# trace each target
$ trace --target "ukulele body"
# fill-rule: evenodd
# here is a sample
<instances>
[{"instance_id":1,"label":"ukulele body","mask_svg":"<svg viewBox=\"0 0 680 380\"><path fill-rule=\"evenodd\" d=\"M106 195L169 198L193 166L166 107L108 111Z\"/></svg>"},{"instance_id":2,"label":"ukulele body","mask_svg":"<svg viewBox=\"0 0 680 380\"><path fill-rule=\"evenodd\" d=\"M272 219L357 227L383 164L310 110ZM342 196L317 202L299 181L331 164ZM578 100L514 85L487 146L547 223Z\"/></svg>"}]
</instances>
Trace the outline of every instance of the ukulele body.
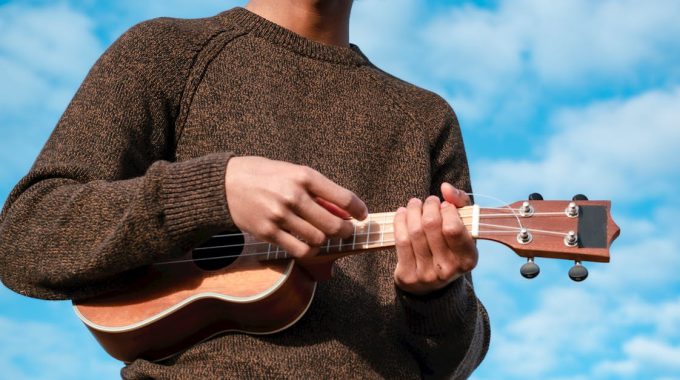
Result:
<instances>
[{"instance_id":1,"label":"ukulele body","mask_svg":"<svg viewBox=\"0 0 680 380\"><path fill-rule=\"evenodd\" d=\"M286 329L302 317L311 303L316 287L316 282L292 260L261 261L251 256L243 255L224 268L212 270L199 268L188 253L185 262L166 265L152 265L140 279L121 291L94 299L74 302L75 312L107 352L116 359L126 362L142 359L157 361L170 357L184 349L224 332L244 332L250 334L270 334Z\"/></svg>"}]
</instances>

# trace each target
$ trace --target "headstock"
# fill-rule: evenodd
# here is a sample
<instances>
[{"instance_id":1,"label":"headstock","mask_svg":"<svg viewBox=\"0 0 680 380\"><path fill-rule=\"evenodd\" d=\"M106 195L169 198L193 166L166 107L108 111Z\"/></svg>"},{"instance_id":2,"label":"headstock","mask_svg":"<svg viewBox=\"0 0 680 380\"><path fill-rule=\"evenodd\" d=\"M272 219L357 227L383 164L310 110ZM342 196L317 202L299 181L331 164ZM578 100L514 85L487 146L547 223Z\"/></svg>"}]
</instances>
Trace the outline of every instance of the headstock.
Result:
<instances>
[{"instance_id":1,"label":"headstock","mask_svg":"<svg viewBox=\"0 0 680 380\"><path fill-rule=\"evenodd\" d=\"M579 194L570 201L544 200L540 194L535 193L530 196L528 201L519 201L503 207L479 209L479 228L476 232L477 238L496 241L510 247L520 256L528 258L528 262L522 266L521 273L525 278L532 278L538 275L539 269L533 259L539 257L572 260L576 263L569 272L570 278L576 281L583 281L587 276L587 269L581 265L581 261L610 262L609 249L612 242L618 237L620 230L610 215L611 201L590 201L584 196Z\"/></svg>"}]
</instances>

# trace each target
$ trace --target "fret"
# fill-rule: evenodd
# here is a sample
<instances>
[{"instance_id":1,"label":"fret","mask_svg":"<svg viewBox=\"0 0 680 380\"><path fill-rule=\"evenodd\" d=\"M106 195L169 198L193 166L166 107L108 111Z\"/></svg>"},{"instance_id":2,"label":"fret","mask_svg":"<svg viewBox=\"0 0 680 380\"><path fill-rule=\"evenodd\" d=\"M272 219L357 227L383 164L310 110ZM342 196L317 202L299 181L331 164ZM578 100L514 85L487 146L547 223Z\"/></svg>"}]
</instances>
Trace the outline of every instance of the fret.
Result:
<instances>
[{"instance_id":1,"label":"fret","mask_svg":"<svg viewBox=\"0 0 680 380\"><path fill-rule=\"evenodd\" d=\"M366 228L366 224L361 223L363 224L356 226L360 228L360 229L358 233L356 234L359 235L361 238L361 240L359 240L359 249L367 248L366 247L366 243L368 240L367 238L366 240L366 235L364 232Z\"/></svg>"},{"instance_id":2,"label":"fret","mask_svg":"<svg viewBox=\"0 0 680 380\"><path fill-rule=\"evenodd\" d=\"M470 229L471 234L473 238L478 238L479 236L480 213L480 208L478 204L473 206L472 215L472 219Z\"/></svg>"},{"instance_id":3,"label":"fret","mask_svg":"<svg viewBox=\"0 0 680 380\"><path fill-rule=\"evenodd\" d=\"M353 234L352 246L352 250L355 250L356 243L357 229L357 225L355 224L353 224L354 231Z\"/></svg>"},{"instance_id":4,"label":"fret","mask_svg":"<svg viewBox=\"0 0 680 380\"><path fill-rule=\"evenodd\" d=\"M327 241L326 248L325 250L327 254L328 252L329 254L330 250L331 238L330 237Z\"/></svg>"},{"instance_id":5,"label":"fret","mask_svg":"<svg viewBox=\"0 0 680 380\"><path fill-rule=\"evenodd\" d=\"M268 260L272 259L270 258L271 254L271 243L268 243L267 254L267 260Z\"/></svg>"},{"instance_id":6,"label":"fret","mask_svg":"<svg viewBox=\"0 0 680 380\"><path fill-rule=\"evenodd\" d=\"M381 247L384 246L384 225L381 225L380 228L380 245ZM383 216L383 224L385 223L384 218L385 220L385 216Z\"/></svg>"},{"instance_id":7,"label":"fret","mask_svg":"<svg viewBox=\"0 0 680 380\"><path fill-rule=\"evenodd\" d=\"M369 216L368 221L367 226L368 224L367 235L367 243L366 248L370 247L371 241L371 227L372 221L370 215Z\"/></svg>"}]
</instances>

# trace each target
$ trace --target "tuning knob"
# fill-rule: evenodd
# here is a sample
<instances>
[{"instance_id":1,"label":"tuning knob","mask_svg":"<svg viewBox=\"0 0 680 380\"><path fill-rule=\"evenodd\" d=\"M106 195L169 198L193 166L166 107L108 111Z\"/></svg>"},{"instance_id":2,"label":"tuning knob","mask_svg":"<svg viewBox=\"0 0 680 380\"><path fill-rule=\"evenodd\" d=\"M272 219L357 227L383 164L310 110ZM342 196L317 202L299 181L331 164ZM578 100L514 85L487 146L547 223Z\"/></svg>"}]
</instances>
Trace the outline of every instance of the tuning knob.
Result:
<instances>
[{"instance_id":1,"label":"tuning knob","mask_svg":"<svg viewBox=\"0 0 680 380\"><path fill-rule=\"evenodd\" d=\"M528 196L528 200L533 200L540 201L544 199L542 195L539 193L532 193Z\"/></svg>"},{"instance_id":2,"label":"tuning knob","mask_svg":"<svg viewBox=\"0 0 680 380\"><path fill-rule=\"evenodd\" d=\"M521 266L520 271L521 275L525 278L530 279L532 279L539 275L540 271L540 267L535 263L533 258L528 258L526 263Z\"/></svg>"},{"instance_id":3,"label":"tuning knob","mask_svg":"<svg viewBox=\"0 0 680 380\"><path fill-rule=\"evenodd\" d=\"M575 261L575 265L571 267L568 273L571 280L578 282L580 282L584 280L588 277L588 272L587 268L582 265L580 261Z\"/></svg>"},{"instance_id":4,"label":"tuning knob","mask_svg":"<svg viewBox=\"0 0 680 380\"><path fill-rule=\"evenodd\" d=\"M572 197L573 202L574 201L587 201L588 199L585 195L581 194L577 194Z\"/></svg>"}]
</instances>

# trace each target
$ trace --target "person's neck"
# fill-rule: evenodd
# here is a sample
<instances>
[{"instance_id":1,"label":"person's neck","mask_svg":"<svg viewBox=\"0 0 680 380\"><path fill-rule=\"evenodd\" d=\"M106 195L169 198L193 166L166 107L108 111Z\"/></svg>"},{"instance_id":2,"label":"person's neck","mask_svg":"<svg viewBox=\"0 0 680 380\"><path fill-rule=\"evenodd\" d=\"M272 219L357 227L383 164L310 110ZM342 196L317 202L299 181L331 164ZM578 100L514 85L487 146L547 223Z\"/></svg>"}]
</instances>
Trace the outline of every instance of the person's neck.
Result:
<instances>
[{"instance_id":1,"label":"person's neck","mask_svg":"<svg viewBox=\"0 0 680 380\"><path fill-rule=\"evenodd\" d=\"M353 0L250 0L244 8L266 19L309 39L325 44L349 47L349 19Z\"/></svg>"}]
</instances>

